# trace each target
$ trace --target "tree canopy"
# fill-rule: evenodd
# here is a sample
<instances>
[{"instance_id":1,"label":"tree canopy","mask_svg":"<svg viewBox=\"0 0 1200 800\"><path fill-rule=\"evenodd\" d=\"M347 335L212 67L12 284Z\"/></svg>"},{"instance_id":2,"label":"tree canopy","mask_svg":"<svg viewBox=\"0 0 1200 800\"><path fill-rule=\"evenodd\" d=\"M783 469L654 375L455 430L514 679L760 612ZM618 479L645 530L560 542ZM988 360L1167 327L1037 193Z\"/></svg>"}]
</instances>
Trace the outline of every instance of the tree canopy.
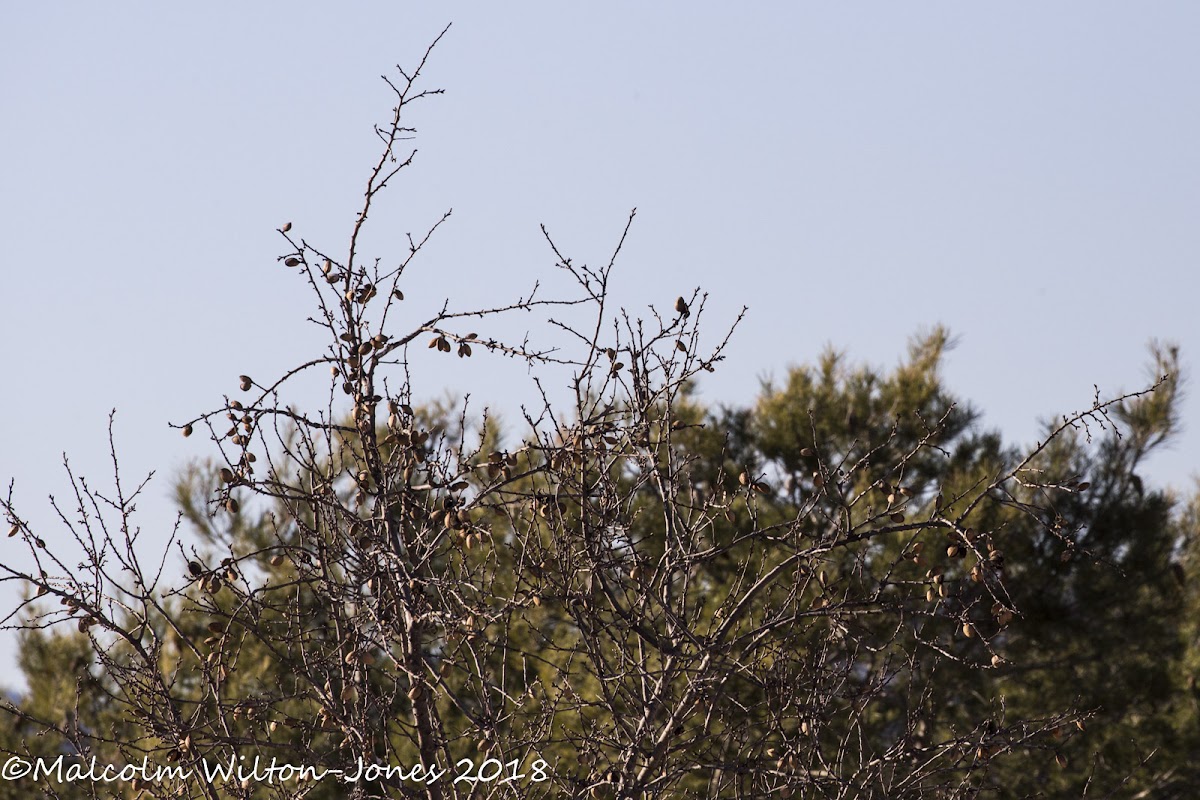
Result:
<instances>
[{"instance_id":1,"label":"tree canopy","mask_svg":"<svg viewBox=\"0 0 1200 800\"><path fill-rule=\"evenodd\" d=\"M609 307L608 288L625 239L600 268L576 263L545 237L569 289L553 297L532 291L489 309L435 307L398 319L406 271L440 223L393 260L364 257L358 241L376 196L414 162L407 145L412 105L438 92L420 87L422 63L389 83L395 101L345 254L336 255L281 225L282 268L311 286L312 306L297 312L324 327L326 349L268 379L239 375L233 395L176 427L212 447L177 484L183 525L165 553L146 553L130 524L137 491L98 492L71 476L78 507L62 514L79 552L54 553L10 497L3 502L12 542L25 544L32 570L5 558L0 578L27 586L29 598L14 615L28 689L0 707L13 724L0 730L0 749L15 758L192 769L190 778L0 782L0 796L257 798L446 797L1193 797L1200 782L1190 758L1197 740L1194 628L1197 502L1145 484L1144 461L1179 429L1179 351L1154 345L1148 386L1054 419L1034 445L1009 442L945 384L940 369L952 339L942 327L916 335L896 368L860 367L833 350L765 385L746 406L709 407L695 389L721 365L732 330L710 337L700 289L635 312ZM523 420L509 425L461 404L421 402L442 388L414 386L408 368L415 359L508 357L530 368L567 368L570 400L556 403L535 376ZM212 766L258 761L366 772L357 780L207 774ZM560 341L507 341L486 331L492 318L514 312L544 313ZM296 375L328 373L327 395L295 396Z\"/></svg>"}]
</instances>

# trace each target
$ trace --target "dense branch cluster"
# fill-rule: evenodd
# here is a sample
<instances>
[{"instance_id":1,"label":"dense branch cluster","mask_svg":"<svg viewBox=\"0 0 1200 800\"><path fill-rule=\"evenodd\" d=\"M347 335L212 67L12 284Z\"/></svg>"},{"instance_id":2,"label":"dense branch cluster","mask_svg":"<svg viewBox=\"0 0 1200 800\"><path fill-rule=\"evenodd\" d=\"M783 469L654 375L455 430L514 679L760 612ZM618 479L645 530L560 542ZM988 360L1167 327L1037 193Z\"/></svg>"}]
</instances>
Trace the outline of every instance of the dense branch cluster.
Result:
<instances>
[{"instance_id":1,"label":"dense branch cluster","mask_svg":"<svg viewBox=\"0 0 1200 800\"><path fill-rule=\"evenodd\" d=\"M547 298L540 287L504 306L456 311L447 303L404 329L398 323L405 274L448 212L395 263L365 264L358 240L376 198L413 159L406 120L412 103L438 93L418 87L425 61L389 84L396 102L344 257L326 253L284 224L282 263L308 282L328 350L270 381L240 375L238 395L179 427L185 436L206 432L218 457L181 484L180 503L201 537L193 548L176 538L162 558L148 564L129 515L139 491L106 496L72 475L77 513L60 513L82 554L52 554L9 498L2 506L35 568L2 567L31 590L19 624L32 632L72 620L80 665L66 688L77 706L63 719L10 703L21 744L10 752L45 755L38 740L113 762L216 763L243 756L348 769L360 762L450 769L440 781L386 775L349 786L317 781L141 781L125 787L53 787L64 796L258 797L966 797L1002 792L1006 773L1058 759L1091 710L1070 704L1012 711L996 677L1021 670L1022 581L1041 580L1027 564L1099 563L1109 555L1088 549L1089 496L1125 491L1126 472L1089 482L1081 458L1095 433L1130 454L1114 427L1175 389L1169 378L1065 418L1025 455L974 434L975 413L956 404L934 380L946 334L915 340L909 363L887 382L861 381L832 354L817 372L797 370L786 388L767 387L754 416L712 412L696 401L695 381L721 364L731 330L704 347L706 296L697 290L641 317L608 307L609 279L626 237L600 269L577 264L545 236L569 292ZM571 371L570 401L555 404L539 382L520 429L503 430L486 414L416 402L410 359L491 354ZM512 311L542 312L562 339L553 346L506 341L472 329ZM286 394L298 375L329 370L329 394L314 412Z\"/></svg>"}]
</instances>

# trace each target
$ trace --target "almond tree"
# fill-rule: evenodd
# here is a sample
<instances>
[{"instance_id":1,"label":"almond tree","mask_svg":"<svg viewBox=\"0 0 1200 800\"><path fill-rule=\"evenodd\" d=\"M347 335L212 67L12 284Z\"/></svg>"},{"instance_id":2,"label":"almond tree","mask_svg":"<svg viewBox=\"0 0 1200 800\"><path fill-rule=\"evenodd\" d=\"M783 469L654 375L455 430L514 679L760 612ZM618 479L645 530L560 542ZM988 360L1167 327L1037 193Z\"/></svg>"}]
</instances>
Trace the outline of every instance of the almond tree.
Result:
<instances>
[{"instance_id":1,"label":"almond tree","mask_svg":"<svg viewBox=\"0 0 1200 800\"><path fill-rule=\"evenodd\" d=\"M696 289L637 313L610 307L608 293L625 234L602 267L576 263L545 237L566 291L550 297L540 286L492 308L459 309L450 302L398 321L407 272L449 213L391 260L361 253L360 238L377 198L414 163L409 118L415 103L440 93L420 84L429 51L416 67L386 80L394 102L347 246L339 253L281 225L281 267L312 288L310 317L328 333L324 351L272 377L241 375L231 397L177 427L211 442L212 461L181 484L180 506L202 536L193 548L175 539L163 557L143 553L130 518L137 491L102 494L72 476L78 508L60 514L80 552L53 554L9 498L2 506L35 568L1 567L31 590L21 621L30 650L70 641L89 670L73 690L59 686L53 702L75 709L63 719L46 703L8 705L18 730L9 752L50 755L38 742L118 763L148 761L198 770L242 757L357 772L360 764L404 767L358 780L169 779L120 785L38 786L65 796L238 797L967 797L999 792L995 765L1051 762L1088 711L1066 702L1008 712L991 674L1012 668L1006 649L1022 623L1014 557L1033 543L1088 557L1058 506L1087 491L1089 483L1054 448L1114 428L1110 416L1146 394L1101 400L1062 420L1031 453L1003 452L971 434L973 417L950 400L935 379L944 333L919 341L893 387L839 382L836 360L824 364L825 397L797 385L764 394L758 414L722 417L695 402L694 383L719 367L734 324L713 339L702 330L708 296ZM485 411L419 404L409 365L431 358L512 358L534 374L522 426L502 432ZM551 342L511 341L487 332L492 320L517 312L541 314L556 334ZM293 389L304 375L331 376L320 401ZM940 676L968 676L973 695L945 691ZM558 403L548 376L568 375L568 401ZM56 640L41 631L69 621L76 635Z\"/></svg>"}]
</instances>

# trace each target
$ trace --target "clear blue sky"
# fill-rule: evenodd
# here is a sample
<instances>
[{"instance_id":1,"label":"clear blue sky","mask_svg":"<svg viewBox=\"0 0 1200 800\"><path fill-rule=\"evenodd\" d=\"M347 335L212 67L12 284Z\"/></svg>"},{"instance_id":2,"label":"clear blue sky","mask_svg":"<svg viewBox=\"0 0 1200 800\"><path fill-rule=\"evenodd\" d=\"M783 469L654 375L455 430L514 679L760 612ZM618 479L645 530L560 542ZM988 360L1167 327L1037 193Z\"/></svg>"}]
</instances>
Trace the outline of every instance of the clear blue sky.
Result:
<instances>
[{"instance_id":1,"label":"clear blue sky","mask_svg":"<svg viewBox=\"0 0 1200 800\"><path fill-rule=\"evenodd\" d=\"M4 391L0 393L0 480L16 479L16 498L52 544L64 545L44 498L67 495L61 453L102 487L107 479L105 416L117 407L116 438L128 479L158 469L139 516L153 543L171 525L170 476L190 459L212 451L166 427L219 404L241 373L271 376L319 348L300 281L276 264L283 221L328 249L343 249L389 96L378 76L415 58L447 22L454 23L427 72L448 94L418 110L419 160L374 219L368 254L387 256L405 231L419 231L449 207L455 213L405 287L413 308L429 309L450 294L463 305L515 296L552 269L539 222L579 261L605 261L630 208L640 209L614 288L621 303L665 305L698 285L710 292L713 323L751 307L724 366L701 387L711 401L750 401L760 378L811 359L831 342L858 360L892 366L915 330L941 321L961 338L946 365L948 383L1012 439L1033 440L1040 419L1087 405L1096 383L1104 394L1142 386L1147 339L1174 339L1192 366L1200 349L1196 272L1200 259L1200 7L1193 3L916 4L346 3L289 2L226 5L10 3L0 16L0 212ZM426 366L425 389L466 388L504 407L532 399L509 365L444 359ZM1191 428L1149 470L1158 482L1189 486L1200 434ZM9 540L0 539L0 558L26 561ZM0 666L10 658L13 637L0 634ZM1198 401L1188 398L1184 420L1197 418Z\"/></svg>"}]
</instances>

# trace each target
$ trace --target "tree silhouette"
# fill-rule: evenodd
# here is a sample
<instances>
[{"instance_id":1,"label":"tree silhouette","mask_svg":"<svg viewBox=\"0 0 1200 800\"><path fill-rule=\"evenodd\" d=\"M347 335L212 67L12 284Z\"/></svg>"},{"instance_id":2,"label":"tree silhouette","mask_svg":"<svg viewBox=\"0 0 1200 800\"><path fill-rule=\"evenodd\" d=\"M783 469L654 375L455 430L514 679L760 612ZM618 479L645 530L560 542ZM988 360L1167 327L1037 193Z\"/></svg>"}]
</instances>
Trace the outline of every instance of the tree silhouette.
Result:
<instances>
[{"instance_id":1,"label":"tree silhouette","mask_svg":"<svg viewBox=\"0 0 1200 800\"><path fill-rule=\"evenodd\" d=\"M640 315L609 305L609 284L626 235L600 268L576 263L544 236L569 289L551 297L540 286L495 307L458 309L449 302L399 322L406 272L449 213L393 260L366 258L359 243L376 199L413 163L411 107L440 91L421 87L429 50L415 68L386 81L395 102L344 254L326 250L283 224L281 265L308 284L326 349L273 377L238 375L233 396L177 427L212 441L214 458L180 480L179 507L200 538L190 549L177 534L164 554L148 559L130 521L137 490L103 494L71 475L76 509L60 509L79 554L53 554L8 498L2 506L36 568L0 567L31 590L18 622L32 692L4 707L16 725L0 742L9 754L173 766L194 771L192 778L35 785L57 795L223 798L446 797L1014 797L1045 786L1083 736L1098 697L1034 682L1067 679L1114 687L1101 651L1145 619L1094 610L1098 595L1148 592L1138 609L1169 595L1166 582L1137 583L1171 561L1178 537L1167 499L1138 487L1137 464L1171 430L1178 355L1160 350L1151 389L1093 403L1056 424L1027 452L1006 446L943 388L937 369L950 338L941 328L913 340L907 361L891 374L848 367L836 353L764 390L753 409L706 409L695 397L696 381L719 367L735 323L704 348L707 296L698 289ZM415 358L508 357L532 371L536 401L512 430L462 404L421 404L408 367ZM211 766L255 761L364 773L357 779L205 775ZM491 320L516 312L541 314L558 334L554 342L512 341L485 333ZM569 372L569 401L556 404L538 376L543 367ZM320 402L294 389L306 374L329 373ZM1118 786L1146 756L1113 754ZM1083 765L1071 773L1076 787L1114 772ZM1105 636L1074 635L1093 620L1106 620ZM1172 625L1142 634L1178 644ZM1170 685L1170 661L1154 677Z\"/></svg>"}]
</instances>

